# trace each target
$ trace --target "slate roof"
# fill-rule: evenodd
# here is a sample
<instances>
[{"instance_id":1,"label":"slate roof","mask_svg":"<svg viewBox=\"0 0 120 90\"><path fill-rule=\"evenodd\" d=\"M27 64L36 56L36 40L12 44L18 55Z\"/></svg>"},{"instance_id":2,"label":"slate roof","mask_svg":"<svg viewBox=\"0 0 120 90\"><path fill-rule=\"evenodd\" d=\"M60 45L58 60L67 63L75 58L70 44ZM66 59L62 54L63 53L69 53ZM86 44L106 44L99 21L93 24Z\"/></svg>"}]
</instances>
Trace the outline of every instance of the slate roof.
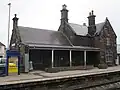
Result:
<instances>
[{"instance_id":1,"label":"slate roof","mask_svg":"<svg viewBox=\"0 0 120 90\"><path fill-rule=\"evenodd\" d=\"M99 34L103 27L105 23L106 22L104 22L96 24L96 34Z\"/></svg>"},{"instance_id":2,"label":"slate roof","mask_svg":"<svg viewBox=\"0 0 120 90\"><path fill-rule=\"evenodd\" d=\"M68 23L69 25L74 31L77 35L86 36L88 33L88 27L86 26L81 25L72 23ZM99 34L99 33L102 29L105 23L106 22L104 22L96 24L96 33L94 34Z\"/></svg>"},{"instance_id":3,"label":"slate roof","mask_svg":"<svg viewBox=\"0 0 120 90\"><path fill-rule=\"evenodd\" d=\"M79 35L86 36L88 32L88 30L87 26L79 25L80 24L69 23L69 24L76 34Z\"/></svg>"},{"instance_id":4,"label":"slate roof","mask_svg":"<svg viewBox=\"0 0 120 90\"><path fill-rule=\"evenodd\" d=\"M42 29L32 28L28 27L18 26L18 28L20 35L22 43L25 44L29 45L32 49L32 47L39 48L45 48L43 49L49 48L68 49L80 49L84 50L84 49L86 50L99 51L99 48L90 47L82 46L72 46L66 37L63 33L59 31L55 31Z\"/></svg>"},{"instance_id":5,"label":"slate roof","mask_svg":"<svg viewBox=\"0 0 120 90\"><path fill-rule=\"evenodd\" d=\"M43 29L39 29L27 27L18 26L18 27L20 34L22 42L22 43L29 44L35 44L40 45L38 44L43 45L51 45L66 46L71 46L67 39L66 38L61 32L57 31L47 30Z\"/></svg>"}]
</instances>

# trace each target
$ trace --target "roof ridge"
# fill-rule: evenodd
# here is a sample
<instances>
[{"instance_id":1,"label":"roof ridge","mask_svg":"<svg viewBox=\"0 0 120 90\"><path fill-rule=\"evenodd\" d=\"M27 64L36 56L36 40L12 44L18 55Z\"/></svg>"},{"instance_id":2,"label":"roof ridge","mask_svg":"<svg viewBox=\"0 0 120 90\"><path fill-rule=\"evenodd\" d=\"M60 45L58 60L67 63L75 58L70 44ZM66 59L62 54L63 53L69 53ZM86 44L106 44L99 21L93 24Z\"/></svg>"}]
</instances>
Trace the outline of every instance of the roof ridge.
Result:
<instances>
[{"instance_id":1,"label":"roof ridge","mask_svg":"<svg viewBox=\"0 0 120 90\"><path fill-rule=\"evenodd\" d=\"M98 23L95 25L105 23L105 21L103 22Z\"/></svg>"},{"instance_id":2,"label":"roof ridge","mask_svg":"<svg viewBox=\"0 0 120 90\"><path fill-rule=\"evenodd\" d=\"M70 23L68 24L73 24L81 26L84 26L84 25L79 24L75 23ZM88 25L85 26L86 28L87 26Z\"/></svg>"},{"instance_id":3,"label":"roof ridge","mask_svg":"<svg viewBox=\"0 0 120 90\"><path fill-rule=\"evenodd\" d=\"M83 26L85 26L80 24L74 23L70 23L68 24L73 24ZM98 24L105 23L105 21L103 22L97 23L96 26ZM87 28L87 25L86 26Z\"/></svg>"},{"instance_id":4,"label":"roof ridge","mask_svg":"<svg viewBox=\"0 0 120 90\"><path fill-rule=\"evenodd\" d=\"M44 30L49 31L53 31L57 32L58 31L48 29L44 29L31 27L19 26L17 27L19 27L32 29L37 30Z\"/></svg>"}]
</instances>

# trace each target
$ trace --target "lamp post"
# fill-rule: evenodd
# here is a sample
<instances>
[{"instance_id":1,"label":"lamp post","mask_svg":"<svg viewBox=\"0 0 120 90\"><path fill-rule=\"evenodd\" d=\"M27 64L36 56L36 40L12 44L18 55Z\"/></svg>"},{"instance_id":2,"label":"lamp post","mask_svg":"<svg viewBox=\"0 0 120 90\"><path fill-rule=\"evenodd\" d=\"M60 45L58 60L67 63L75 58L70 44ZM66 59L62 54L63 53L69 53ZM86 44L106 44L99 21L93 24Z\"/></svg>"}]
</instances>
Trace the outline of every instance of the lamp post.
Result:
<instances>
[{"instance_id":1,"label":"lamp post","mask_svg":"<svg viewBox=\"0 0 120 90\"><path fill-rule=\"evenodd\" d=\"M9 10L8 21L8 51L9 49L9 40L10 28L10 17L11 7L11 3L9 3L8 6L9 6Z\"/></svg>"}]
</instances>

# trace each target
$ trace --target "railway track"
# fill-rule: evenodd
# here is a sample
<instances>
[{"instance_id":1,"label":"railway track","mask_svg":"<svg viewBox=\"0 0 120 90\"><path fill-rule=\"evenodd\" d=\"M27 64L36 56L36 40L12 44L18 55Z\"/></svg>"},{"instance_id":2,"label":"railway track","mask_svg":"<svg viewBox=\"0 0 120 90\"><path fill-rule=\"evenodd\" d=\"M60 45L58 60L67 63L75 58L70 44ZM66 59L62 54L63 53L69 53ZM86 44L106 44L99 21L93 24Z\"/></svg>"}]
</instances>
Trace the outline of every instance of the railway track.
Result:
<instances>
[{"instance_id":1,"label":"railway track","mask_svg":"<svg viewBox=\"0 0 120 90\"><path fill-rule=\"evenodd\" d=\"M120 72L118 71L116 72L106 73L102 74L98 74L83 76L79 76L67 78L52 79L52 80L39 81L30 82L20 83L5 85L0 85L0 90L119 90L120 86Z\"/></svg>"}]
</instances>

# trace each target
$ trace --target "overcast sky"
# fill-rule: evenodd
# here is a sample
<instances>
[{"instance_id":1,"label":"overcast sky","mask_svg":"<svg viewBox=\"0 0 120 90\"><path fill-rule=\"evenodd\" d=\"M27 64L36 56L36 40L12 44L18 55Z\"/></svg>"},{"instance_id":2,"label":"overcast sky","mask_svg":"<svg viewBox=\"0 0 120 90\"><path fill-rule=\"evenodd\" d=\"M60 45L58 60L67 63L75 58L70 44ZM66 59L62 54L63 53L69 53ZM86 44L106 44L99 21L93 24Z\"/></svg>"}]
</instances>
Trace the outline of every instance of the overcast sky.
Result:
<instances>
[{"instance_id":1,"label":"overcast sky","mask_svg":"<svg viewBox=\"0 0 120 90\"><path fill-rule=\"evenodd\" d=\"M79 24L88 23L87 18L88 15L91 10L94 10L94 14L96 15L96 23L104 22L107 16L113 28L117 35L117 43L120 43L120 24L119 26L120 20L120 0L0 0L0 37L0 41L6 45L7 45L7 40L8 16L8 4L10 1L12 5L11 10L11 27L10 32L12 32L12 17L13 19L15 12L18 16L19 20L18 22L19 26L33 27L36 28L46 29L55 30L57 31L60 24L60 19L61 15L60 10L62 9L62 5L65 4L67 5L67 9L69 10L68 17L69 15L69 22Z\"/></svg>"}]
</instances>

